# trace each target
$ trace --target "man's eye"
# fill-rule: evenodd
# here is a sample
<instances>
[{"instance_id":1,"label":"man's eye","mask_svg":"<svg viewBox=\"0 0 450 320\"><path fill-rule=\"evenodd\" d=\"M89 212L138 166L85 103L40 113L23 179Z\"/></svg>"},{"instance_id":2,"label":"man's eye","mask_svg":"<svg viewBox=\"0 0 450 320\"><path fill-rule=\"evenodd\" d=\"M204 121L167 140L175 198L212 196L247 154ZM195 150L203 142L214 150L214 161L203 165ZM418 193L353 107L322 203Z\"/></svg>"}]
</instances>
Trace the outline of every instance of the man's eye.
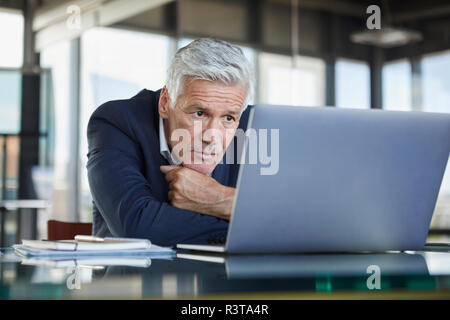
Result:
<instances>
[{"instance_id":1,"label":"man's eye","mask_svg":"<svg viewBox=\"0 0 450 320\"><path fill-rule=\"evenodd\" d=\"M196 116L200 117L204 115L204 112L202 111L196 111L195 114Z\"/></svg>"},{"instance_id":2,"label":"man's eye","mask_svg":"<svg viewBox=\"0 0 450 320\"><path fill-rule=\"evenodd\" d=\"M226 121L230 122L235 120L234 119L232 116L228 115L225 117Z\"/></svg>"}]
</instances>

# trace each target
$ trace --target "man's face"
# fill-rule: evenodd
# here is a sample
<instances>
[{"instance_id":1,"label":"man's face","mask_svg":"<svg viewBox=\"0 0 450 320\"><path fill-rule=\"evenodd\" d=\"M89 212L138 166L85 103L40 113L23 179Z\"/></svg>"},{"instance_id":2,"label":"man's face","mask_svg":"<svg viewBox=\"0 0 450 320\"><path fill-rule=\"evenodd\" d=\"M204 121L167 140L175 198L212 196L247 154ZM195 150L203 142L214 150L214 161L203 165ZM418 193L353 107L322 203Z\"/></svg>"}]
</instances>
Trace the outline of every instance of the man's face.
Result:
<instances>
[{"instance_id":1,"label":"man's face","mask_svg":"<svg viewBox=\"0 0 450 320\"><path fill-rule=\"evenodd\" d=\"M170 108L167 91L164 87L159 104L159 112L165 123L167 141L170 149L176 156L182 145L181 159L184 166L205 174L211 173L222 158L238 127L242 108L246 94L246 89L243 85L229 86L222 83L203 80L186 80L183 93L178 98L174 108ZM183 139L190 139L184 142Z\"/></svg>"}]
</instances>

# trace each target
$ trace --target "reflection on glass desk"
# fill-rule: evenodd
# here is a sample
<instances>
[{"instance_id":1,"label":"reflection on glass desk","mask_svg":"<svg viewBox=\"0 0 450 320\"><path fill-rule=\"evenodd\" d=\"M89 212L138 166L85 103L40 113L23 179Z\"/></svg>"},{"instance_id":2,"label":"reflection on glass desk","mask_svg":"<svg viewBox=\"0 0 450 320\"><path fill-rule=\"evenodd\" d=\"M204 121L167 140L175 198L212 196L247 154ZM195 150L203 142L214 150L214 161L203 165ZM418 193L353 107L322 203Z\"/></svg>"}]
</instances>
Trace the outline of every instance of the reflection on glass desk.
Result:
<instances>
[{"instance_id":1,"label":"reflection on glass desk","mask_svg":"<svg viewBox=\"0 0 450 320\"><path fill-rule=\"evenodd\" d=\"M309 254L287 255L253 255L209 256L186 251L168 259L143 258L126 260L56 261L35 261L16 257L11 249L5 249L0 257L0 299L98 299L121 298L125 299L194 298L239 299L313 299L330 298L349 299L432 298L450 298L450 252L415 252L364 254Z\"/></svg>"}]
</instances>

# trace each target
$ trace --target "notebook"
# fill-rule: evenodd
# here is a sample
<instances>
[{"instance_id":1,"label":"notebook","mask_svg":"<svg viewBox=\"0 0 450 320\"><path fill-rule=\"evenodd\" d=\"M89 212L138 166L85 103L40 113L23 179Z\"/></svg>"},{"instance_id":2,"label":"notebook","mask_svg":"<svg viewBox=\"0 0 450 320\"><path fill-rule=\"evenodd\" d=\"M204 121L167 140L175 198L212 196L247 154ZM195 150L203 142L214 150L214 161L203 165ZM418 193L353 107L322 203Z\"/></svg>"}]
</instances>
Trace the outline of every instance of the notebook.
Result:
<instances>
[{"instance_id":1,"label":"notebook","mask_svg":"<svg viewBox=\"0 0 450 320\"><path fill-rule=\"evenodd\" d=\"M174 250L168 247L163 247L153 244L147 239L108 238L96 239L93 241L65 240L59 241L37 240L22 240L22 244L13 245L15 253L24 257L39 257L60 258L65 257L94 256L123 256L146 255L154 255L175 254Z\"/></svg>"},{"instance_id":2,"label":"notebook","mask_svg":"<svg viewBox=\"0 0 450 320\"><path fill-rule=\"evenodd\" d=\"M119 257L113 256L111 257L87 257L79 259L62 260L58 259L54 260L38 258L25 258L20 262L24 265L41 266L55 268L80 267L108 266L124 266L135 267L148 268L151 264L151 257Z\"/></svg>"},{"instance_id":3,"label":"notebook","mask_svg":"<svg viewBox=\"0 0 450 320\"><path fill-rule=\"evenodd\" d=\"M110 250L117 250L140 249L147 249L153 247L150 241L146 239L139 239L127 240L123 239L117 240L113 238L106 238L101 242L92 242L72 240L51 241L45 240L22 240L22 245L27 248L37 250L47 250L70 251L84 251L103 250L101 251Z\"/></svg>"}]
</instances>

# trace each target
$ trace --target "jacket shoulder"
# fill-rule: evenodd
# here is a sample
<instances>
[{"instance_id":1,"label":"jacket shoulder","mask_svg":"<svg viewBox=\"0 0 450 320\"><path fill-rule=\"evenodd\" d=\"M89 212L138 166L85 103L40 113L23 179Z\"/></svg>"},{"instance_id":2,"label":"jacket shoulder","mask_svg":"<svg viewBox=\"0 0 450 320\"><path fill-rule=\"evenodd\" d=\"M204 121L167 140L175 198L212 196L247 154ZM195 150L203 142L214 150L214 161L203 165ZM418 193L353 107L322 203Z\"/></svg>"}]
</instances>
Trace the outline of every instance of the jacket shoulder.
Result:
<instances>
[{"instance_id":1,"label":"jacket shoulder","mask_svg":"<svg viewBox=\"0 0 450 320\"><path fill-rule=\"evenodd\" d=\"M91 116L91 118L95 118L114 119L120 120L124 117L131 116L137 113L147 113L151 115L154 106L156 109L159 98L159 91L155 92L147 90L143 90L133 97L128 99L114 100L106 102L102 104L95 110Z\"/></svg>"},{"instance_id":2,"label":"jacket shoulder","mask_svg":"<svg viewBox=\"0 0 450 320\"><path fill-rule=\"evenodd\" d=\"M98 121L106 122L116 127L125 133L132 134L143 121L153 123L157 114L157 110L159 98L159 91L142 90L138 94L131 98L127 99L109 101L99 106L91 115L88 125L88 134Z\"/></svg>"}]
</instances>

